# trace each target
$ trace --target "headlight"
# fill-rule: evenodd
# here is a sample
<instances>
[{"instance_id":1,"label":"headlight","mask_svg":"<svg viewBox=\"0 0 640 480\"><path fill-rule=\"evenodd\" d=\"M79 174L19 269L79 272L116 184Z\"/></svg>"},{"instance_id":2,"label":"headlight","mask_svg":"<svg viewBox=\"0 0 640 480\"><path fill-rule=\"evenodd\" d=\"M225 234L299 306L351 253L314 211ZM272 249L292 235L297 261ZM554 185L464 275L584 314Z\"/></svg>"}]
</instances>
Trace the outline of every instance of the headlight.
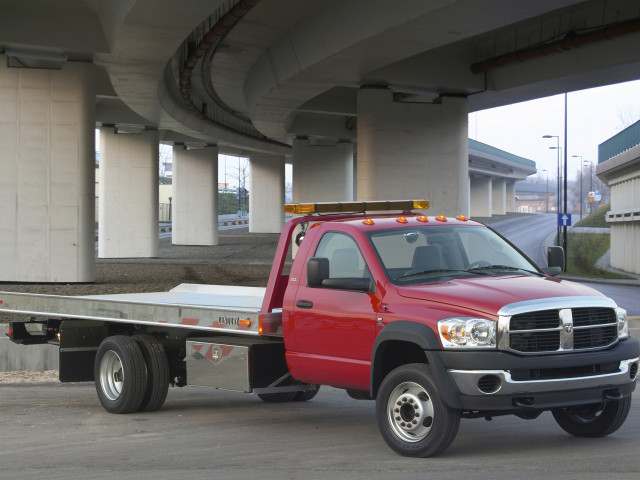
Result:
<instances>
[{"instance_id":1,"label":"headlight","mask_svg":"<svg viewBox=\"0 0 640 480\"><path fill-rule=\"evenodd\" d=\"M438 329L441 341L444 348L496 348L496 323L487 319L467 317L441 319L438 323Z\"/></svg>"},{"instance_id":2,"label":"headlight","mask_svg":"<svg viewBox=\"0 0 640 480\"><path fill-rule=\"evenodd\" d=\"M618 329L618 338L620 339L627 338L629 335L628 325L627 318L627 313L625 309L620 308L616 308L616 312Z\"/></svg>"}]
</instances>

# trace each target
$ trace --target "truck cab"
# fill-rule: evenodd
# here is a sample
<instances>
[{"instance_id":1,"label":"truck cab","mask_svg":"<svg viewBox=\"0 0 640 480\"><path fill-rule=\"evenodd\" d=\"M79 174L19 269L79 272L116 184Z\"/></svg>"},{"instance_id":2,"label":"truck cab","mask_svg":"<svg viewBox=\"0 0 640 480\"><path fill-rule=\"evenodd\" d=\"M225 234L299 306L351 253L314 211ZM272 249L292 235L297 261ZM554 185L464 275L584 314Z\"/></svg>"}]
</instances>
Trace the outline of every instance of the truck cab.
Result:
<instances>
[{"instance_id":1,"label":"truck cab","mask_svg":"<svg viewBox=\"0 0 640 480\"><path fill-rule=\"evenodd\" d=\"M301 381L345 388L355 398L377 399L378 422L383 436L392 449L406 455L427 456L439 453L454 439L459 419L514 414L530 419L549 409L563 429L575 435L594 436L609 434L620 426L628 412L638 366L638 341L629 338L625 311L600 293L588 287L552 277L496 232L463 216L451 218L408 212L350 217L306 217L302 239L287 282L282 305L286 361L293 376Z\"/></svg>"}]
</instances>

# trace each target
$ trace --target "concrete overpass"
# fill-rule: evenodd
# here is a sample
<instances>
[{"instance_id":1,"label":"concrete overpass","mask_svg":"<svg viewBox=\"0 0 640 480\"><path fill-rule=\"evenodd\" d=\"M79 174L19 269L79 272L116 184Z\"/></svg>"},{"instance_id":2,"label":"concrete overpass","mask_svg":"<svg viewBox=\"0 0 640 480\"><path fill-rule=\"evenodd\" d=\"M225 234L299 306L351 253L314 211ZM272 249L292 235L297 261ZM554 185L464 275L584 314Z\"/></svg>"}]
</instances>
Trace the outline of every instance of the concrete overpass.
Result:
<instances>
[{"instance_id":1,"label":"concrete overpass","mask_svg":"<svg viewBox=\"0 0 640 480\"><path fill-rule=\"evenodd\" d=\"M174 144L174 239L178 243L215 244L216 161L218 152L250 156L252 202L250 225L253 231L277 231L282 221L280 211L285 160L294 163L294 201L412 197L428 197L439 214L473 213L479 186L469 165L467 118L468 112L553 94L640 78L640 12L636 0L491 0L377 1L289 0L107 0L4 0L0 5L0 148L3 152L0 207L5 219L0 231L3 280L38 281L93 281L93 127L101 126L100 256L109 257L154 256L157 252L157 142Z\"/></svg>"}]
</instances>

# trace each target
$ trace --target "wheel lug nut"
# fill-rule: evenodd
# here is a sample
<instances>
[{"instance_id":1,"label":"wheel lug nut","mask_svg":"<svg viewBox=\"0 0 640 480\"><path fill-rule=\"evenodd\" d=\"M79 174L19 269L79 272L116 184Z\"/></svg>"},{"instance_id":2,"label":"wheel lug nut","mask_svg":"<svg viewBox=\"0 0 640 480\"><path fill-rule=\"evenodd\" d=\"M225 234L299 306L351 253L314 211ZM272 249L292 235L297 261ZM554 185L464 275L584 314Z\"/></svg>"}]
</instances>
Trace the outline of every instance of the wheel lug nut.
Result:
<instances>
[{"instance_id":1,"label":"wheel lug nut","mask_svg":"<svg viewBox=\"0 0 640 480\"><path fill-rule=\"evenodd\" d=\"M417 421L415 420L413 420L412 423L413 425L417 425Z\"/></svg>"},{"instance_id":2,"label":"wheel lug nut","mask_svg":"<svg viewBox=\"0 0 640 480\"><path fill-rule=\"evenodd\" d=\"M409 401L409 403L413 403L414 402L413 398L410 398Z\"/></svg>"},{"instance_id":3,"label":"wheel lug nut","mask_svg":"<svg viewBox=\"0 0 640 480\"><path fill-rule=\"evenodd\" d=\"M400 422L401 418L400 416L396 416L395 418L398 422L399 420Z\"/></svg>"},{"instance_id":4,"label":"wheel lug nut","mask_svg":"<svg viewBox=\"0 0 640 480\"><path fill-rule=\"evenodd\" d=\"M397 408L395 409L394 410L395 413L399 413L400 409Z\"/></svg>"}]
</instances>

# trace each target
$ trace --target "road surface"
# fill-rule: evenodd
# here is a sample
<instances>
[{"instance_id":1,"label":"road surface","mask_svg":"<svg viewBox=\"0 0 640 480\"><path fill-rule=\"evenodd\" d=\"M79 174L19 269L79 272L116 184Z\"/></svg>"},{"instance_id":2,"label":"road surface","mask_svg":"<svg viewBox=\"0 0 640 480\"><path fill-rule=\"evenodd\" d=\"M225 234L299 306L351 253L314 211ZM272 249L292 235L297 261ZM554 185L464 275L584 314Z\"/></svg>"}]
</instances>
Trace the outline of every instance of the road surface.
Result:
<instances>
[{"instance_id":1,"label":"road surface","mask_svg":"<svg viewBox=\"0 0 640 480\"><path fill-rule=\"evenodd\" d=\"M549 412L532 421L511 417L498 417L489 423L483 419L462 420L457 439L442 456L430 459L405 458L397 455L385 445L377 430L373 402L350 399L343 391L326 387L312 401L281 404L266 404L254 396L194 387L171 389L165 407L157 412L114 415L102 410L92 384L18 385L0 385L0 479L133 479L174 480L179 478L280 480L287 479L389 479L528 479L535 478L572 480L637 479L640 471L640 402L636 399L627 422L613 436L597 439L572 438L558 427Z\"/></svg>"}]
</instances>

